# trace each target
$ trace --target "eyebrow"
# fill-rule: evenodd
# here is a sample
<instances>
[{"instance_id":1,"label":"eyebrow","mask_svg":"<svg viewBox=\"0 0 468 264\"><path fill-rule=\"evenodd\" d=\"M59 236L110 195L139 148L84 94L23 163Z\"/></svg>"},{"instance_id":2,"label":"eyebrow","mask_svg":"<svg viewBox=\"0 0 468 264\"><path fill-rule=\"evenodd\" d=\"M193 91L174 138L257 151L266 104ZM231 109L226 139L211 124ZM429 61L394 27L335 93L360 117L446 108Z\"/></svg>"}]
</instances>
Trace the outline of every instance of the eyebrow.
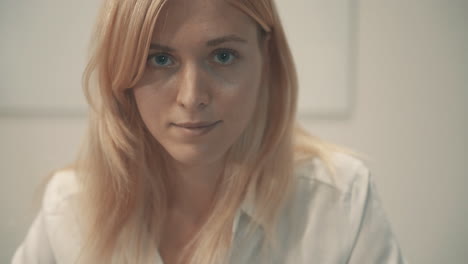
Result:
<instances>
[{"instance_id":1,"label":"eyebrow","mask_svg":"<svg viewBox=\"0 0 468 264\"><path fill-rule=\"evenodd\" d=\"M206 46L210 47L217 46L221 44L229 41L243 43L247 43L247 40L244 39L236 35L232 34L233 35L228 35L210 40L206 42ZM175 49L168 46L156 43L151 43L150 45L150 49L156 49L161 50L167 52L173 52L176 50Z\"/></svg>"}]
</instances>

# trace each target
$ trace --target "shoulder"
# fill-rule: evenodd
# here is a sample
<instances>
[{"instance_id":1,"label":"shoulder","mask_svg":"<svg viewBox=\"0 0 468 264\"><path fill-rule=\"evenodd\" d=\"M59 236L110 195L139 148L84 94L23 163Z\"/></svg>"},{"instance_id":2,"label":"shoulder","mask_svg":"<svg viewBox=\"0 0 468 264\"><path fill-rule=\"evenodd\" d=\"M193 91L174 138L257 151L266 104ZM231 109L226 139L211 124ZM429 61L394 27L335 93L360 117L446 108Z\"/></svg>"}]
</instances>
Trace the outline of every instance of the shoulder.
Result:
<instances>
[{"instance_id":1,"label":"shoulder","mask_svg":"<svg viewBox=\"0 0 468 264\"><path fill-rule=\"evenodd\" d=\"M332 189L336 192L344 194L350 191L357 184L366 184L370 176L370 171L363 161L357 158L347 154L339 152L334 152L332 155L328 165L334 170L334 174L329 170L325 161L316 157L307 160L296 166L295 173L296 178L299 184L314 185Z\"/></svg>"},{"instance_id":2,"label":"shoulder","mask_svg":"<svg viewBox=\"0 0 468 264\"><path fill-rule=\"evenodd\" d=\"M58 170L52 175L47 184L44 194L42 205L43 210L47 213L54 213L61 209L59 208L64 205L68 202L75 196L79 193L79 185L74 169Z\"/></svg>"},{"instance_id":3,"label":"shoulder","mask_svg":"<svg viewBox=\"0 0 468 264\"><path fill-rule=\"evenodd\" d=\"M351 155L339 152L334 152L331 156L328 164L320 158L312 158L297 166L295 172L296 182L294 198L292 202L301 206L303 210L310 212L317 217L329 215L347 220L354 225L358 224L359 220L363 213L369 199L379 199L376 189L370 170L363 161ZM332 171L328 170L330 166Z\"/></svg>"},{"instance_id":4,"label":"shoulder","mask_svg":"<svg viewBox=\"0 0 468 264\"><path fill-rule=\"evenodd\" d=\"M80 236L81 232L78 219L80 214L76 204L79 187L75 174L73 170L61 170L55 172L49 178L44 193L40 210L32 223L25 238L16 251L12 263L16 264L31 263L72 263L77 258L80 242Z\"/></svg>"},{"instance_id":5,"label":"shoulder","mask_svg":"<svg viewBox=\"0 0 468 264\"><path fill-rule=\"evenodd\" d=\"M298 247L321 263L406 263L384 208L376 185L370 171L363 161L343 153L334 153L331 163L335 170L335 175L329 173L324 162L318 159L312 159L297 168L297 190L293 204L297 209L290 214L288 225L289 230L296 228L292 226L302 220L301 229L293 236L299 245ZM316 242L316 237L320 237L320 244Z\"/></svg>"},{"instance_id":6,"label":"shoulder","mask_svg":"<svg viewBox=\"0 0 468 264\"><path fill-rule=\"evenodd\" d=\"M78 256L78 250L81 244L83 230L81 225L82 221L81 217L83 213L79 210L78 201L78 196L80 192L80 185L76 175L75 170L63 170L55 172L47 185L44 195L42 206L43 219L45 228L51 248L58 263L69 263Z\"/></svg>"},{"instance_id":7,"label":"shoulder","mask_svg":"<svg viewBox=\"0 0 468 264\"><path fill-rule=\"evenodd\" d=\"M369 182L369 170L360 159L343 153L333 153L329 164L334 170L334 175L328 170L325 161L317 158L312 158L297 165L295 169L295 186L293 194L286 204L280 218L279 228L281 239L285 241L284 247L292 249L292 255L301 256L309 261L312 257L322 263L343 263L350 250L355 232L361 217Z\"/></svg>"}]
</instances>

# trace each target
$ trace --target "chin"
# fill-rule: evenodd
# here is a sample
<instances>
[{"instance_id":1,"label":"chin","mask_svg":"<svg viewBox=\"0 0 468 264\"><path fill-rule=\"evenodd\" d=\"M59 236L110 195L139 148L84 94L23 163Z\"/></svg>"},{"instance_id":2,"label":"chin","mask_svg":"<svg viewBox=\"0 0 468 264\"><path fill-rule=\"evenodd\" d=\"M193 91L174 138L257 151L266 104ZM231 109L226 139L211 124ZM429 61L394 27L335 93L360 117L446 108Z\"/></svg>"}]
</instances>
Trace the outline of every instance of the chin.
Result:
<instances>
[{"instance_id":1,"label":"chin","mask_svg":"<svg viewBox=\"0 0 468 264\"><path fill-rule=\"evenodd\" d=\"M188 147L172 148L166 149L170 158L171 158L178 163L187 166L196 166L205 165L211 164L220 160L224 156L225 152L218 151L199 148L191 146L192 147Z\"/></svg>"}]
</instances>

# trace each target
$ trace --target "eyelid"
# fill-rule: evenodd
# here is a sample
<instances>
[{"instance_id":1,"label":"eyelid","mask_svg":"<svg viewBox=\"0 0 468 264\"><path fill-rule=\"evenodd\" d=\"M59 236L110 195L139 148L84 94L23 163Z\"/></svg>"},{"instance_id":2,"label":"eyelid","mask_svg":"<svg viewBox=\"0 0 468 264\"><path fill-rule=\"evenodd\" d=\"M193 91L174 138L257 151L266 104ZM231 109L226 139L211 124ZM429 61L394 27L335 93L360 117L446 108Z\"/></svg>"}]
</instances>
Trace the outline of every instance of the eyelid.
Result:
<instances>
[{"instance_id":1,"label":"eyelid","mask_svg":"<svg viewBox=\"0 0 468 264\"><path fill-rule=\"evenodd\" d=\"M173 62L175 61L174 57L166 52L162 52L156 51L152 53L149 53L147 57L146 63L149 63L150 61L150 59L154 58L154 57L163 55L169 57ZM173 63L174 65L164 66L158 66L150 65L154 68L167 68L174 67L174 66L177 63Z\"/></svg>"},{"instance_id":2,"label":"eyelid","mask_svg":"<svg viewBox=\"0 0 468 264\"><path fill-rule=\"evenodd\" d=\"M225 52L231 53L234 57L234 61L235 60L237 60L241 58L240 53L235 50L230 48L222 47L215 50L211 53L211 56L217 55L217 54ZM157 56L161 56L162 55L167 56L174 62L175 60L173 56L166 52L158 51L154 51L156 52L150 53L148 54L146 62L149 63L150 59L151 59ZM174 63L174 65L164 66L158 66L150 65L154 68L168 68L175 67L173 66L177 63ZM228 66L233 64L236 63L235 61L234 62L227 64L223 64L215 63L222 66Z\"/></svg>"},{"instance_id":3,"label":"eyelid","mask_svg":"<svg viewBox=\"0 0 468 264\"><path fill-rule=\"evenodd\" d=\"M230 53L234 56L234 61L232 63L226 64L222 64L216 63L222 66L228 66L236 63L236 59L237 60L241 58L240 54L236 50L229 48L219 48L212 52L212 55L217 55L217 54L225 52Z\"/></svg>"},{"instance_id":4,"label":"eyelid","mask_svg":"<svg viewBox=\"0 0 468 264\"><path fill-rule=\"evenodd\" d=\"M229 52L233 54L236 58L239 58L240 57L239 53L235 50L230 48L218 48L220 49L216 49L213 53L217 54L223 52Z\"/></svg>"}]
</instances>

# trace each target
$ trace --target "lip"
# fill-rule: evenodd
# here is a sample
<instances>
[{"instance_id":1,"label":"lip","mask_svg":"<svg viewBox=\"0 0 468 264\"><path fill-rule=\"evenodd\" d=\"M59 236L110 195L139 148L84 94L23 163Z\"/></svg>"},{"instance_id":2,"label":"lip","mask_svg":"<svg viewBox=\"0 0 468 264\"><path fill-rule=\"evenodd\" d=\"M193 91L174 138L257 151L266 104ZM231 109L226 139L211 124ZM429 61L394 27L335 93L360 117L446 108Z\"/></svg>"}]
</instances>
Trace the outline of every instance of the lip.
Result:
<instances>
[{"instance_id":1,"label":"lip","mask_svg":"<svg viewBox=\"0 0 468 264\"><path fill-rule=\"evenodd\" d=\"M174 127L177 129L177 133L178 133L183 137L192 137L205 135L215 128L218 124L222 122L220 119L219 121L211 122L213 121L205 122L193 122L179 123L177 124L173 123Z\"/></svg>"},{"instance_id":2,"label":"lip","mask_svg":"<svg viewBox=\"0 0 468 264\"><path fill-rule=\"evenodd\" d=\"M196 128L194 129L201 128L205 128L215 124L216 123L221 122L219 121L214 121L216 122L210 121L201 121L197 122L193 122L175 123L173 124L179 127L187 128L191 129Z\"/></svg>"}]
</instances>

